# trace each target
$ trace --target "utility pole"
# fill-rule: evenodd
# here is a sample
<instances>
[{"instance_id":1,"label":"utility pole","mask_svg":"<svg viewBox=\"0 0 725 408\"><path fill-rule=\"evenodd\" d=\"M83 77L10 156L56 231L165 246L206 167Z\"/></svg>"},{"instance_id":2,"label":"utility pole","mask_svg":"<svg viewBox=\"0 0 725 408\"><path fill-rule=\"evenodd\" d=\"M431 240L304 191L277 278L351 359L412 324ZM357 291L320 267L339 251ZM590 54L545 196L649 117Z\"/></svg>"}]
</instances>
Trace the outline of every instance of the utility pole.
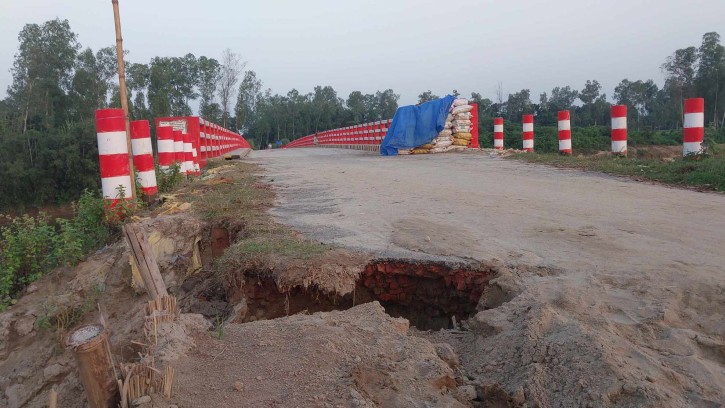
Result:
<instances>
[{"instance_id":1,"label":"utility pole","mask_svg":"<svg viewBox=\"0 0 725 408\"><path fill-rule=\"evenodd\" d=\"M119 82L120 96L122 108L124 112L126 127L126 136L128 149L129 167L131 179L131 186L130 197L132 200L136 198L136 179L133 158L132 145L130 131L130 120L128 104L123 51L123 41L121 31L120 13L118 0L112 0L115 24L117 58L118 64Z\"/></svg>"}]
</instances>

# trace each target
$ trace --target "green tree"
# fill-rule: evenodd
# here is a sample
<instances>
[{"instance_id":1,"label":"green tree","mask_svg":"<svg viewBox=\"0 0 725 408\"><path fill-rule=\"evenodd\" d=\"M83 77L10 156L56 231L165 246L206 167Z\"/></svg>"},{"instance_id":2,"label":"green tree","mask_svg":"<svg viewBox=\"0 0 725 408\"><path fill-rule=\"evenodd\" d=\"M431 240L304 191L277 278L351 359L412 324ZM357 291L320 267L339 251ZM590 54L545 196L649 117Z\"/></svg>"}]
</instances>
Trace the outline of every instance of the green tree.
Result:
<instances>
[{"instance_id":1,"label":"green tree","mask_svg":"<svg viewBox=\"0 0 725 408\"><path fill-rule=\"evenodd\" d=\"M706 104L709 112L706 112L706 117L711 113L712 123L716 128L721 120L725 122L725 113L721 119L720 114L725 112L725 99L721 96L725 82L725 48L720 43L720 35L715 32L710 32L703 35L702 43L698 50L698 64L694 82L698 95L705 98Z\"/></svg>"},{"instance_id":2,"label":"green tree","mask_svg":"<svg viewBox=\"0 0 725 408\"><path fill-rule=\"evenodd\" d=\"M509 94L507 104L507 120L514 122L521 122L523 114L532 113L533 107L530 98L530 90L524 89L514 94Z\"/></svg>"},{"instance_id":3,"label":"green tree","mask_svg":"<svg viewBox=\"0 0 725 408\"><path fill-rule=\"evenodd\" d=\"M257 78L255 71L250 70L245 72L244 77L239 88L237 101L235 107L235 112L237 128L246 130L250 128L257 112L257 107L261 97L262 81Z\"/></svg>"},{"instance_id":4,"label":"green tree","mask_svg":"<svg viewBox=\"0 0 725 408\"><path fill-rule=\"evenodd\" d=\"M71 86L73 71L80 45L77 40L77 36L71 29L67 20L54 19L43 24L27 24L21 31L18 38L20 44L11 72L14 80L8 90L8 94L16 108L22 112L22 130L24 134L31 125L40 130L49 128L64 122L66 118L65 113L66 93ZM28 146L31 162L34 162L34 141L28 140Z\"/></svg>"},{"instance_id":5,"label":"green tree","mask_svg":"<svg viewBox=\"0 0 725 408\"><path fill-rule=\"evenodd\" d=\"M437 99L439 99L439 96L435 95L429 90L428 90L418 95L418 103L420 104L431 101Z\"/></svg>"},{"instance_id":6,"label":"green tree","mask_svg":"<svg viewBox=\"0 0 725 408\"><path fill-rule=\"evenodd\" d=\"M219 105L215 103L215 96L221 76L221 67L219 62L215 59L202 56L197 60L198 74L198 85L200 98L199 115L206 118L215 119L215 115L217 115L219 110Z\"/></svg>"},{"instance_id":7,"label":"green tree","mask_svg":"<svg viewBox=\"0 0 725 408\"><path fill-rule=\"evenodd\" d=\"M574 101L579 97L579 92L573 89L569 86L562 87L556 87L552 90L551 95L548 99L547 107L550 111L555 112L572 109Z\"/></svg>"}]
</instances>

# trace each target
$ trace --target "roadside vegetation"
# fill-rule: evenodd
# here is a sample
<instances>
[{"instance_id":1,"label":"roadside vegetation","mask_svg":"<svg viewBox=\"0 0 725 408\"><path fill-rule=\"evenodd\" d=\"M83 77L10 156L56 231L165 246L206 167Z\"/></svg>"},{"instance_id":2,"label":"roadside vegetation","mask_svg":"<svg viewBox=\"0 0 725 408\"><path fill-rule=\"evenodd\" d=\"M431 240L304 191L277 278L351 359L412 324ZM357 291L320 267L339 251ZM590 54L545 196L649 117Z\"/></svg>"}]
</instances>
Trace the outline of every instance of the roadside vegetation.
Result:
<instances>
[{"instance_id":1,"label":"roadside vegetation","mask_svg":"<svg viewBox=\"0 0 725 408\"><path fill-rule=\"evenodd\" d=\"M73 217L68 219L62 218L53 219L42 212L36 216L24 215L17 217L0 216L5 221L0 229L0 311L4 310L30 284L56 268L62 266L73 267L87 256L103 246L119 239L122 225L132 215L145 208L143 197L133 201L123 200L112 210L106 209L107 203L98 192L85 190L77 201L73 203ZM179 165L174 165L165 173L157 168L157 179L160 193L168 193L176 189L183 183L184 177L179 171ZM137 191L142 191L137 185ZM120 192L123 198L125 192Z\"/></svg>"},{"instance_id":2,"label":"roadside vegetation","mask_svg":"<svg viewBox=\"0 0 725 408\"><path fill-rule=\"evenodd\" d=\"M606 153L602 154L580 154L572 156L561 155L557 153L521 153L510 157L514 159L534 163L550 165L563 168L573 168L610 174L626 176L641 180L653 181L683 187L692 187L700 190L725 192L725 145L716 145L712 144L708 148L707 152L700 156L676 157L653 157L647 147L635 148L630 148L628 157L617 156Z\"/></svg>"},{"instance_id":3,"label":"roadside vegetation","mask_svg":"<svg viewBox=\"0 0 725 408\"><path fill-rule=\"evenodd\" d=\"M179 198L191 202L195 213L204 219L228 226L230 231L237 231L230 246L216 264L219 269L225 271L238 269L246 265L263 263L265 257L272 256L279 258L300 259L305 260L325 253L330 247L307 239L290 229L276 222L267 211L273 204L275 195L270 186L259 182L259 168L255 165L243 162L233 162L224 164L215 169L220 176L191 186L178 194Z\"/></svg>"},{"instance_id":4,"label":"roadside vegetation","mask_svg":"<svg viewBox=\"0 0 725 408\"><path fill-rule=\"evenodd\" d=\"M74 217L70 219L60 219L52 220L46 215L42 213L35 217L27 215L11 218L8 224L0 228L0 311L13 303L13 299L27 286L55 268L61 266L74 266L88 254L109 242L118 230L120 225L120 217L105 217L104 212L104 201L99 194L86 190L74 206Z\"/></svg>"}]
</instances>

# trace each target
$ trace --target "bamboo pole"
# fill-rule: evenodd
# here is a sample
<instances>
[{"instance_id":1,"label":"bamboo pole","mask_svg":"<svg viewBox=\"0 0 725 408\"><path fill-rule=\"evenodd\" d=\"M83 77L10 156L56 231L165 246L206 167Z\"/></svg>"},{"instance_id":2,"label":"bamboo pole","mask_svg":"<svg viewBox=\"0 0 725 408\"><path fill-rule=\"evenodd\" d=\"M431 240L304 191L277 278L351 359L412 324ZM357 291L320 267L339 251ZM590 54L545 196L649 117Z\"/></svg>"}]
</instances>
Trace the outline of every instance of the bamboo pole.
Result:
<instances>
[{"instance_id":1,"label":"bamboo pole","mask_svg":"<svg viewBox=\"0 0 725 408\"><path fill-rule=\"evenodd\" d=\"M101 325L83 326L70 334L67 343L74 355L78 364L81 381L84 387L89 406L93 408L104 408L117 406L120 395L118 394L117 383L112 365L108 335Z\"/></svg>"},{"instance_id":2,"label":"bamboo pole","mask_svg":"<svg viewBox=\"0 0 725 408\"><path fill-rule=\"evenodd\" d=\"M131 179L131 199L136 199L135 171L133 161L132 145L130 131L130 120L128 104L127 92L125 74L125 68L123 54L123 42L121 28L119 5L118 0L112 0L115 24L117 62L118 60L119 86L120 96L122 108L125 116L127 145L128 149L129 166Z\"/></svg>"},{"instance_id":3,"label":"bamboo pole","mask_svg":"<svg viewBox=\"0 0 725 408\"><path fill-rule=\"evenodd\" d=\"M48 407L51 408L57 408L57 401L58 397L57 390L57 386L53 385L50 392L49 396L49 400Z\"/></svg>"}]
</instances>

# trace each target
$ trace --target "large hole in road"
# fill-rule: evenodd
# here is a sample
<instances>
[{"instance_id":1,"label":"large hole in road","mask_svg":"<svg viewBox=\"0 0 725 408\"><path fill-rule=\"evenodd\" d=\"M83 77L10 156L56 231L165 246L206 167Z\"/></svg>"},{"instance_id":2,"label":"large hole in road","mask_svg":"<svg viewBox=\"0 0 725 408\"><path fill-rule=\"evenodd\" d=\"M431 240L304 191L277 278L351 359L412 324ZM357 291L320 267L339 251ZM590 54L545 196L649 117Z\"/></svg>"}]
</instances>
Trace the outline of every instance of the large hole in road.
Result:
<instances>
[{"instance_id":1,"label":"large hole in road","mask_svg":"<svg viewBox=\"0 0 725 408\"><path fill-rule=\"evenodd\" d=\"M495 273L494 268L478 270L441 263L382 260L367 265L357 281L354 292L343 296L323 292L314 288L297 287L282 292L273 280L262 274L246 273L244 285L225 291L219 288L209 289L199 294L183 308L187 311L201 313L210 318L225 317L225 320L240 323L277 318L300 313L313 313L323 311L344 310L356 305L378 300L390 316L407 318L412 325L421 330L453 329L455 322L460 322L474 314L483 291Z\"/></svg>"}]
</instances>

